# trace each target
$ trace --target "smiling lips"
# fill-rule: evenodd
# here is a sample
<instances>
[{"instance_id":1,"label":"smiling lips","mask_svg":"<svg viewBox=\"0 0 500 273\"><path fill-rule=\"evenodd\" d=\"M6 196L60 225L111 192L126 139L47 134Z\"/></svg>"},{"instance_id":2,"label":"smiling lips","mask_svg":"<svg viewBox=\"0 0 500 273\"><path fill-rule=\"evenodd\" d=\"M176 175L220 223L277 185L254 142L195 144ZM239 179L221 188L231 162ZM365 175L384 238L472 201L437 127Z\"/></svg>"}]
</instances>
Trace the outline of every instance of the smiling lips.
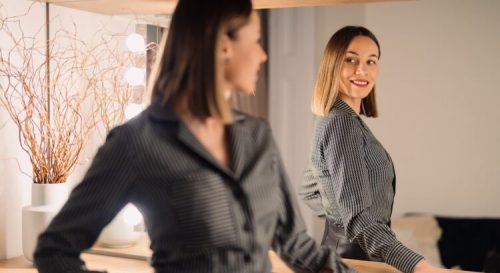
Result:
<instances>
[{"instance_id":1,"label":"smiling lips","mask_svg":"<svg viewBox=\"0 0 500 273\"><path fill-rule=\"evenodd\" d=\"M350 82L355 85L359 87L364 87L368 86L369 82L365 80L355 79L357 80L351 80Z\"/></svg>"}]
</instances>

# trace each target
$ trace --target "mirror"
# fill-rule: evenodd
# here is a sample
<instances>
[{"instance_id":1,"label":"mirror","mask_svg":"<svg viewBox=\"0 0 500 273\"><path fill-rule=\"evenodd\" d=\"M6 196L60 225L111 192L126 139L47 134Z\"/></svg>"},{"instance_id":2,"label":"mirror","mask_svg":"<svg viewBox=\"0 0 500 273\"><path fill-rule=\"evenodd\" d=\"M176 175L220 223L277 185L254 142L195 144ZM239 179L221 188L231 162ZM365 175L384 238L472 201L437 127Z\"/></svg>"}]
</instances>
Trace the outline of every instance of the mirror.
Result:
<instances>
[{"instance_id":1,"label":"mirror","mask_svg":"<svg viewBox=\"0 0 500 273\"><path fill-rule=\"evenodd\" d=\"M314 123L309 107L312 86L323 48L332 33L346 24L359 24L369 27L380 39L382 54L377 90L380 112L380 118L365 121L391 154L396 167L398 186L393 215L401 215L408 212L417 212L460 217L499 217L500 213L495 205L500 189L497 182L500 176L497 166L500 161L500 131L495 125L500 118L499 112L494 110L499 97L496 91L500 78L495 73L499 57L495 52L500 40L499 22L494 13L499 10L499 3L466 1L455 3L444 1L407 1L269 10L269 36L269 118L292 183L297 186L307 160ZM304 206L303 212L311 232L316 238L320 238L323 227Z\"/></svg>"}]
</instances>

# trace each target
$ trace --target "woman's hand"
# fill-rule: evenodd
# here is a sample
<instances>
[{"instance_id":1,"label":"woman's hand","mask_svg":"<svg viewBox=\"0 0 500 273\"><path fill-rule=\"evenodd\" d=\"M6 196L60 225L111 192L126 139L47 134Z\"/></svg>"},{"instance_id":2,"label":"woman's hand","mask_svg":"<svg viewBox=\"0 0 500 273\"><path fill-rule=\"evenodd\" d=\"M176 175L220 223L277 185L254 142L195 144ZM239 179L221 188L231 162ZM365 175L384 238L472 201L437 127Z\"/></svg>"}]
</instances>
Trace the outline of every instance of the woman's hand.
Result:
<instances>
[{"instance_id":1,"label":"woman's hand","mask_svg":"<svg viewBox=\"0 0 500 273\"><path fill-rule=\"evenodd\" d=\"M432 265L425 260L421 260L415 267L414 269L414 273L442 273L449 272L448 270L436 267Z\"/></svg>"}]
</instances>

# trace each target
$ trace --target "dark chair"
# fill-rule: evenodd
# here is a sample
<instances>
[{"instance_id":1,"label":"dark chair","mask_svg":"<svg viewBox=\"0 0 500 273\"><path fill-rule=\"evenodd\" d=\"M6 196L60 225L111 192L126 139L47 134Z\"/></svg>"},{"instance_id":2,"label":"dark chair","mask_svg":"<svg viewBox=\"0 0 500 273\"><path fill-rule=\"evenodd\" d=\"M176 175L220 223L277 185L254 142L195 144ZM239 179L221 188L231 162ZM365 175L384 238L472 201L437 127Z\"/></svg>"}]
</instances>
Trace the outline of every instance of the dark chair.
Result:
<instances>
[{"instance_id":1,"label":"dark chair","mask_svg":"<svg viewBox=\"0 0 500 273\"><path fill-rule=\"evenodd\" d=\"M478 218L462 218L442 217L438 216L436 218L442 230L442 234L438 244L439 249L442 262L445 267L450 268L458 265L461 269L471 271L497 272L500 273L499 264L500 262L498 250L500 249L500 219Z\"/></svg>"}]
</instances>

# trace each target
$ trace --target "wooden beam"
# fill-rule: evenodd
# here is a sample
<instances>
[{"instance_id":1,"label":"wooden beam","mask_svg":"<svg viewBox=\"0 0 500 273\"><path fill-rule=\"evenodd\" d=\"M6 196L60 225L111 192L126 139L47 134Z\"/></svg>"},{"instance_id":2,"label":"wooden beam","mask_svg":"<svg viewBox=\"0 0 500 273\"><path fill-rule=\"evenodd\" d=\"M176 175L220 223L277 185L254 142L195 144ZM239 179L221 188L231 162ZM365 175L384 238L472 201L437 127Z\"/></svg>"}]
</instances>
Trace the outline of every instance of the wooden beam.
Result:
<instances>
[{"instance_id":1,"label":"wooden beam","mask_svg":"<svg viewBox=\"0 0 500 273\"><path fill-rule=\"evenodd\" d=\"M86 11L111 15L139 15L162 14L171 14L176 6L177 0L34 0ZM402 1L410 1L408 0L253 0L254 6L257 9L279 8L292 7L301 7L312 6L329 5L341 3L364 3L379 2Z\"/></svg>"},{"instance_id":2,"label":"wooden beam","mask_svg":"<svg viewBox=\"0 0 500 273\"><path fill-rule=\"evenodd\" d=\"M171 0L83 0L79 1L63 0L42 0L56 5L92 12L110 15L139 15L162 14L171 14L176 6L177 1Z\"/></svg>"},{"instance_id":3,"label":"wooden beam","mask_svg":"<svg viewBox=\"0 0 500 273\"><path fill-rule=\"evenodd\" d=\"M402 1L406 0L253 0L253 4L256 9L282 8L296 7L319 6L330 5L344 3L344 4L349 3L366 3L381 2Z\"/></svg>"}]
</instances>

